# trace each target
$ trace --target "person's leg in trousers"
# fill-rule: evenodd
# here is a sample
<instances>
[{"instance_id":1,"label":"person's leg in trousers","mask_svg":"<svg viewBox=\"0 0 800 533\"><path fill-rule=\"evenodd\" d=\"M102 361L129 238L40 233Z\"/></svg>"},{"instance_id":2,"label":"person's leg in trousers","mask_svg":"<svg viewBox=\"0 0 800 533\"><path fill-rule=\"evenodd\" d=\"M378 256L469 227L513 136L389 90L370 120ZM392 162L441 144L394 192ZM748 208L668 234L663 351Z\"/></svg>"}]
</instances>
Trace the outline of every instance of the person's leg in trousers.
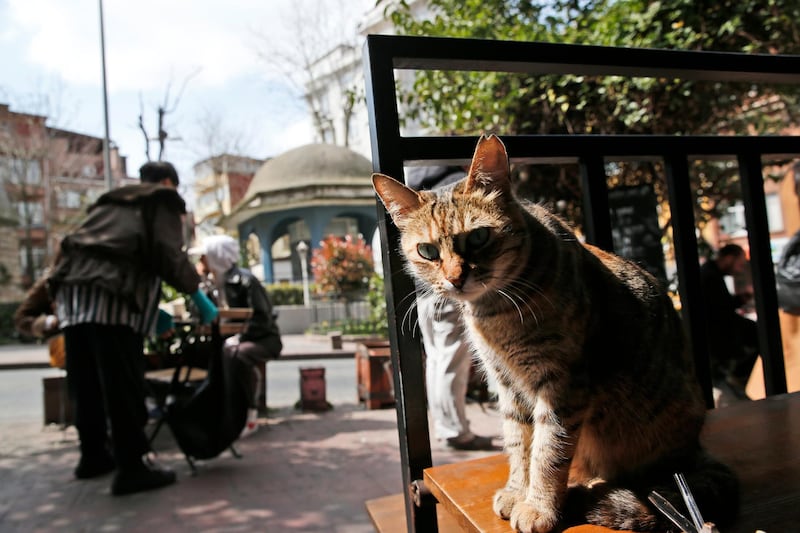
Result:
<instances>
[{"instance_id":1,"label":"person's leg in trousers","mask_svg":"<svg viewBox=\"0 0 800 533\"><path fill-rule=\"evenodd\" d=\"M451 448L468 450L481 449L493 449L491 438L476 435L470 431L470 425L466 415L466 396L472 359L469 349L463 336L463 326L452 302L443 301L432 295L418 295L417 300L419 318L418 323L422 336L426 357L425 368L428 405L433 421L434 432L437 438L446 441Z\"/></svg>"},{"instance_id":2,"label":"person's leg in trousers","mask_svg":"<svg viewBox=\"0 0 800 533\"><path fill-rule=\"evenodd\" d=\"M260 345L250 341L240 341L237 345L226 346L224 352L227 357L235 357L246 363L252 368L253 376L252 388L253 392L250 407L255 410L258 406L257 401L265 378L258 369L260 363L270 359L266 350Z\"/></svg>"},{"instance_id":3,"label":"person's leg in trousers","mask_svg":"<svg viewBox=\"0 0 800 533\"><path fill-rule=\"evenodd\" d=\"M144 431L147 420L145 401L143 338L128 327L95 325L94 339L97 362L105 395L105 402L111 427L112 442L115 456L121 469L141 461L142 456L149 452L149 444Z\"/></svg>"},{"instance_id":4,"label":"person's leg in trousers","mask_svg":"<svg viewBox=\"0 0 800 533\"><path fill-rule=\"evenodd\" d=\"M466 395L471 361L471 357L463 339L459 335L460 329L452 323L441 321L432 323L430 330L423 333L426 350L426 378L430 409L434 419L434 430L438 438L450 441L459 440L464 441L473 438L465 411Z\"/></svg>"},{"instance_id":5,"label":"person's leg in trousers","mask_svg":"<svg viewBox=\"0 0 800 533\"><path fill-rule=\"evenodd\" d=\"M118 467L118 471L112 483L112 494L119 495L153 489L174 483L175 477L173 472L154 467L145 462L144 456L151 450L144 429L148 419L145 400L143 337L127 326L115 326L95 325L93 339L111 430L111 440Z\"/></svg>"},{"instance_id":6,"label":"person's leg in trousers","mask_svg":"<svg viewBox=\"0 0 800 533\"><path fill-rule=\"evenodd\" d=\"M108 435L106 414L98 367L96 363L90 329L87 325L82 324L65 328L64 332L67 378L69 394L75 408L75 425L79 435L81 455L79 463L75 469L75 476L80 479L88 479L108 473L115 468L115 463L108 449Z\"/></svg>"},{"instance_id":7,"label":"person's leg in trousers","mask_svg":"<svg viewBox=\"0 0 800 533\"><path fill-rule=\"evenodd\" d=\"M267 376L262 376L259 370L259 363L266 361L271 358L265 348L259 344L249 341L240 341L234 343L226 344L223 354L227 357L234 357L246 363L251 368L252 382L251 381L252 389L250 396L250 402L245 427L242 432L241 437L247 437L258 429L258 401Z\"/></svg>"},{"instance_id":8,"label":"person's leg in trousers","mask_svg":"<svg viewBox=\"0 0 800 533\"><path fill-rule=\"evenodd\" d=\"M759 354L757 324L756 322L741 316L737 323L735 335L738 340L736 355L731 367L731 374L737 383L741 384L741 387L746 387L748 381Z\"/></svg>"}]
</instances>

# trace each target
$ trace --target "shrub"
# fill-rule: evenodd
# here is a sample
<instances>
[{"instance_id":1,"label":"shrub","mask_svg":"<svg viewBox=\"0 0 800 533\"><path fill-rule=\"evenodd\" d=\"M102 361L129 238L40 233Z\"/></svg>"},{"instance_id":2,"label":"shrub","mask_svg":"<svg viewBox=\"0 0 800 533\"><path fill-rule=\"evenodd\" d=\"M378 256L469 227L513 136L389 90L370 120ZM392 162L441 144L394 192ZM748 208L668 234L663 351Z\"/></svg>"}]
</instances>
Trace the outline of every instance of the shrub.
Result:
<instances>
[{"instance_id":1,"label":"shrub","mask_svg":"<svg viewBox=\"0 0 800 533\"><path fill-rule=\"evenodd\" d=\"M318 294L334 298L343 298L347 300L353 300L361 296L369 287L369 281L374 272L374 266L371 249L360 235L354 239L349 235L343 238L329 236L321 242L319 248L314 249L311 262L316 288Z\"/></svg>"},{"instance_id":2,"label":"shrub","mask_svg":"<svg viewBox=\"0 0 800 533\"><path fill-rule=\"evenodd\" d=\"M303 288L301 284L287 283L274 283L265 285L268 293L269 293L270 299L273 305L303 305Z\"/></svg>"}]
</instances>

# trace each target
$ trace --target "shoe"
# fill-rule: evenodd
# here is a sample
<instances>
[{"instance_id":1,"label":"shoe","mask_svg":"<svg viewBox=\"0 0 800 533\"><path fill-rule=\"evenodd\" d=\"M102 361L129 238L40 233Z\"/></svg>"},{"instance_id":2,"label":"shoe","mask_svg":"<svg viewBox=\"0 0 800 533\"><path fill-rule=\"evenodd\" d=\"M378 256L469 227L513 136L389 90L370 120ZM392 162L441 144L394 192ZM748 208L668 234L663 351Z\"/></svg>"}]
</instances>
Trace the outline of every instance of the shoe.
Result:
<instances>
[{"instance_id":1,"label":"shoe","mask_svg":"<svg viewBox=\"0 0 800 533\"><path fill-rule=\"evenodd\" d=\"M249 409L248 414L247 421L241 433L239 439L244 438L250 436L258 430L258 413L256 409Z\"/></svg>"},{"instance_id":2,"label":"shoe","mask_svg":"<svg viewBox=\"0 0 800 533\"><path fill-rule=\"evenodd\" d=\"M111 490L112 495L117 496L125 495L159 488L170 485L176 482L176 476L174 472L168 469L154 465L141 463L132 469L119 470L112 481Z\"/></svg>"},{"instance_id":3,"label":"shoe","mask_svg":"<svg viewBox=\"0 0 800 533\"><path fill-rule=\"evenodd\" d=\"M447 445L452 449L464 451L488 451L497 449L493 444L491 437L487 437L475 435L472 438L465 441L460 441L451 439L447 441Z\"/></svg>"},{"instance_id":4,"label":"shoe","mask_svg":"<svg viewBox=\"0 0 800 533\"><path fill-rule=\"evenodd\" d=\"M74 470L74 474L77 479L90 479L102 476L115 470L116 466L114 459L109 453L105 451L97 455L86 455L82 454L78 464Z\"/></svg>"}]
</instances>

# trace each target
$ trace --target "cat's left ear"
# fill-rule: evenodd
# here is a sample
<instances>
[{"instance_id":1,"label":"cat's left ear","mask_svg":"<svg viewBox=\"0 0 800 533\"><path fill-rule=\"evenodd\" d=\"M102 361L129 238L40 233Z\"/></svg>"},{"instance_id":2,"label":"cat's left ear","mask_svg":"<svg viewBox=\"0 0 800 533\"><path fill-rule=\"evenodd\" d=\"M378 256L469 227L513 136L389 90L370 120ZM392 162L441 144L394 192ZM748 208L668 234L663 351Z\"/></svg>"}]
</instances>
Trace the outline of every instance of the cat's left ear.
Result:
<instances>
[{"instance_id":1,"label":"cat's left ear","mask_svg":"<svg viewBox=\"0 0 800 533\"><path fill-rule=\"evenodd\" d=\"M468 192L480 187L488 192L496 190L504 194L511 194L511 188L509 163L506 149L500 138L493 134L487 136L482 135L479 140L472 161L468 176L466 188Z\"/></svg>"},{"instance_id":2,"label":"cat's left ear","mask_svg":"<svg viewBox=\"0 0 800 533\"><path fill-rule=\"evenodd\" d=\"M372 175L373 187L395 223L397 225L405 215L417 209L422 204L418 193L392 178L382 174L376 173Z\"/></svg>"}]
</instances>

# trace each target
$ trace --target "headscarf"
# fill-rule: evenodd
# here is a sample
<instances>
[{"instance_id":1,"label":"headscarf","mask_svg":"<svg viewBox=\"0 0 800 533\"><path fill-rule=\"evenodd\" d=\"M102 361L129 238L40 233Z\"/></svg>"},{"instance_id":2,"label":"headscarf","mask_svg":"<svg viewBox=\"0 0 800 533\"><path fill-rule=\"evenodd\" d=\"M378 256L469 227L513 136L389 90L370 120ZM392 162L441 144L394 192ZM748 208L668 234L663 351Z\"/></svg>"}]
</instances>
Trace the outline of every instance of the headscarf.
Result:
<instances>
[{"instance_id":1,"label":"headscarf","mask_svg":"<svg viewBox=\"0 0 800 533\"><path fill-rule=\"evenodd\" d=\"M214 235L204 238L200 251L201 254L206 256L206 260L209 268L215 275L215 277L220 277L239 261L240 247L238 241L227 235Z\"/></svg>"},{"instance_id":2,"label":"headscarf","mask_svg":"<svg viewBox=\"0 0 800 533\"><path fill-rule=\"evenodd\" d=\"M227 307L227 301L224 286L225 273L238 262L239 258L240 248L238 241L227 235L212 235L204 238L201 245L188 251L189 255L201 255L205 256L207 265L212 274L217 295L217 303L222 307Z\"/></svg>"}]
</instances>

